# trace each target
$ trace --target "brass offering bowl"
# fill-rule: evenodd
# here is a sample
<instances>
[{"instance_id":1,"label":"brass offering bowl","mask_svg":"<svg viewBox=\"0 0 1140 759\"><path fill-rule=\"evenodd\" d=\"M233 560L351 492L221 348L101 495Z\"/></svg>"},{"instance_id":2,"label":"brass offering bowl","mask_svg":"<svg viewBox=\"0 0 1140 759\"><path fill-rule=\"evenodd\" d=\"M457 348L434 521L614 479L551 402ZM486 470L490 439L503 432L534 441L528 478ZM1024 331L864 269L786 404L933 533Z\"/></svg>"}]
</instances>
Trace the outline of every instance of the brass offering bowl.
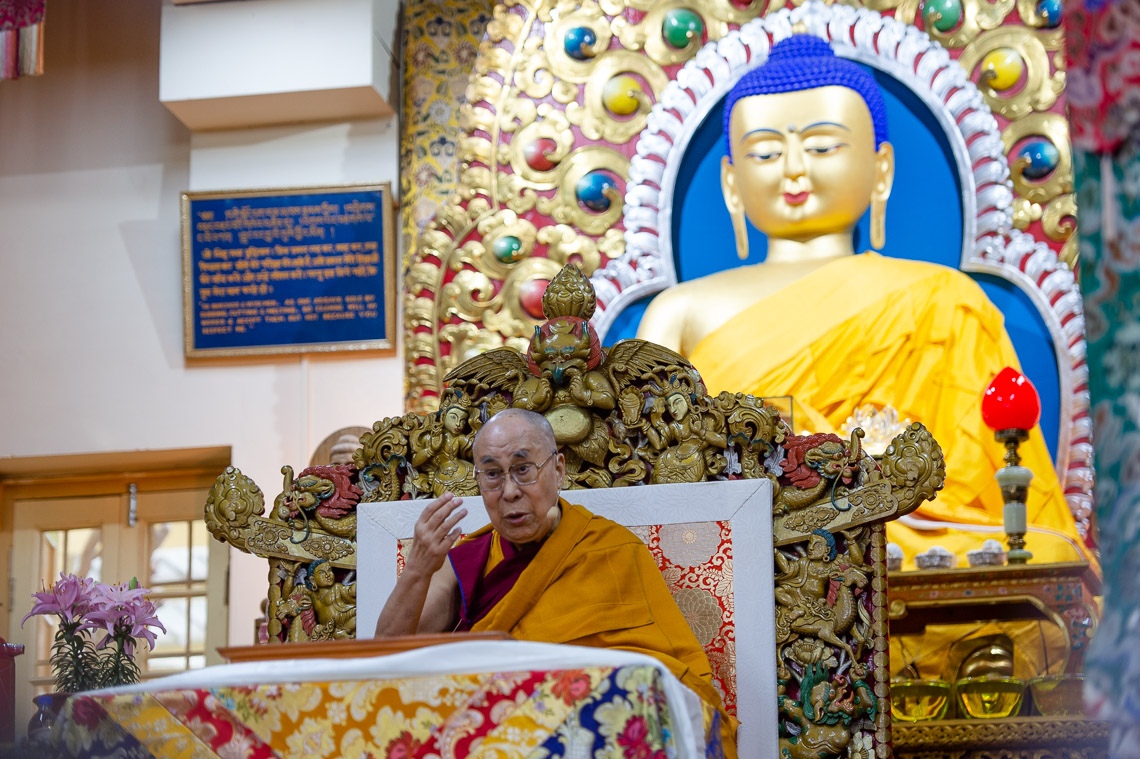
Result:
<instances>
[{"instance_id":1,"label":"brass offering bowl","mask_svg":"<svg viewBox=\"0 0 1140 759\"><path fill-rule=\"evenodd\" d=\"M941 719L945 716L952 696L952 687L949 682L942 680L926 680L903 679L891 681L891 711L894 719L903 722L917 722Z\"/></svg>"},{"instance_id":2,"label":"brass offering bowl","mask_svg":"<svg viewBox=\"0 0 1140 759\"><path fill-rule=\"evenodd\" d=\"M954 685L958 708L963 717L975 719L998 719L1016 716L1020 709L1025 690L1025 683L1020 679L1009 677L974 677L957 680Z\"/></svg>"},{"instance_id":3,"label":"brass offering bowl","mask_svg":"<svg viewBox=\"0 0 1140 759\"><path fill-rule=\"evenodd\" d=\"M1042 716L1079 716L1084 714L1083 695L1084 676L1080 674L1061 674L1036 677L1029 681L1029 689L1036 709Z\"/></svg>"}]
</instances>

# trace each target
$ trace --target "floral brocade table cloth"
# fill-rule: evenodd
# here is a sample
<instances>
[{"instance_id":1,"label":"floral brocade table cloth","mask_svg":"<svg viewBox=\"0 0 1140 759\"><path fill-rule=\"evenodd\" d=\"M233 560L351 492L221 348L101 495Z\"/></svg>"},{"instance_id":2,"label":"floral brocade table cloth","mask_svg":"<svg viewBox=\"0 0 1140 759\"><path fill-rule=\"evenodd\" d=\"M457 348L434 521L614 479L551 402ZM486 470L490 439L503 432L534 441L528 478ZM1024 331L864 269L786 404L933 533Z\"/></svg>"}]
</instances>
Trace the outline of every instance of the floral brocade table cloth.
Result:
<instances>
[{"instance_id":1,"label":"floral brocade table cloth","mask_svg":"<svg viewBox=\"0 0 1140 759\"><path fill-rule=\"evenodd\" d=\"M65 755L80 757L334 757L412 758L417 757L637 757L647 759L694 755L720 755L712 710L689 703L680 721L702 724L701 734L690 736L687 746L669 695L676 701L676 682L656 664L633 664L459 674L429 674L392 678L355 678L200 687L155 687L74 695L65 707L54 738Z\"/></svg>"}]
</instances>

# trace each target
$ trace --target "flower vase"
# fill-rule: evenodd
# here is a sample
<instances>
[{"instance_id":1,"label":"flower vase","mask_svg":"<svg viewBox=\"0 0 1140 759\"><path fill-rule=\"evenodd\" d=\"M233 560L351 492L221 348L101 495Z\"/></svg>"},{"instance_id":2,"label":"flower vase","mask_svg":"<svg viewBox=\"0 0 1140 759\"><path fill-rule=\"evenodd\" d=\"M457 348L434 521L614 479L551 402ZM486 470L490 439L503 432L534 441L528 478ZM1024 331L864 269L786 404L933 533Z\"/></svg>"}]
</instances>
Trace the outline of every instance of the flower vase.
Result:
<instances>
[{"instance_id":1,"label":"flower vase","mask_svg":"<svg viewBox=\"0 0 1140 759\"><path fill-rule=\"evenodd\" d=\"M51 734L66 701L71 694L60 692L50 692L35 696L32 701L38 709L29 722L27 733L29 741L33 743L48 743L53 738Z\"/></svg>"}]
</instances>

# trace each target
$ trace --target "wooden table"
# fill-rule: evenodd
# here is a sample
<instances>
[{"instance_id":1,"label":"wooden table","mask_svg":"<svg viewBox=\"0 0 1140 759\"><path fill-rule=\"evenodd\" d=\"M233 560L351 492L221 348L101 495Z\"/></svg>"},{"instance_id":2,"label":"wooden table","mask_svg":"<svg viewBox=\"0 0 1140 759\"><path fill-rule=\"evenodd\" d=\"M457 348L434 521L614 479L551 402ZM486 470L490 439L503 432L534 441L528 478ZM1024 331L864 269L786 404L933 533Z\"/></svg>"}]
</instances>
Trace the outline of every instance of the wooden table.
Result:
<instances>
[{"instance_id":1,"label":"wooden table","mask_svg":"<svg viewBox=\"0 0 1140 759\"><path fill-rule=\"evenodd\" d=\"M217 649L220 656L228 663L273 660L327 658L358 658L394 654L429 646L468 641L499 640L510 640L511 636L503 631L423 634L382 638L284 643L273 643L234 647L222 647Z\"/></svg>"},{"instance_id":2,"label":"wooden table","mask_svg":"<svg viewBox=\"0 0 1140 759\"><path fill-rule=\"evenodd\" d=\"M896 722L893 726L893 756L897 759L928 759L932 757L962 759L992 759L996 757L1030 757L1038 759L1103 759L1108 756L1109 723L1077 717L1054 718L1036 717L1021 717L999 720L941 720L910 724Z\"/></svg>"}]
</instances>

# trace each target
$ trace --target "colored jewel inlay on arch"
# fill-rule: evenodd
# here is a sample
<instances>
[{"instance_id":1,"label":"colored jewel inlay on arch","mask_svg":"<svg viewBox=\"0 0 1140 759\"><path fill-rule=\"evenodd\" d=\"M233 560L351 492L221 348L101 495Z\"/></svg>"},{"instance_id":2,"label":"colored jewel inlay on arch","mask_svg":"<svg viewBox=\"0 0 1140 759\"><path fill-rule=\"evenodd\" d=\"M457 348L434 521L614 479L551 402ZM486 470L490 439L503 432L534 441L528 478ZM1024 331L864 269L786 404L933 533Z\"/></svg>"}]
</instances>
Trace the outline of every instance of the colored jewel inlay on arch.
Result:
<instances>
[{"instance_id":1,"label":"colored jewel inlay on arch","mask_svg":"<svg viewBox=\"0 0 1140 759\"><path fill-rule=\"evenodd\" d=\"M948 33L957 27L962 20L963 8L961 0L924 0L922 15L924 24L942 33Z\"/></svg>"},{"instance_id":2,"label":"colored jewel inlay on arch","mask_svg":"<svg viewBox=\"0 0 1140 759\"><path fill-rule=\"evenodd\" d=\"M1008 90L1016 85L1022 78L1025 72L1025 62L1021 55L1013 48L1003 47L992 50L986 54L981 62L980 83L1000 92Z\"/></svg>"},{"instance_id":3,"label":"colored jewel inlay on arch","mask_svg":"<svg viewBox=\"0 0 1140 759\"><path fill-rule=\"evenodd\" d=\"M1039 180L1045 178L1057 168L1060 160L1060 154L1058 149L1051 140L1043 137L1038 137L1028 141L1017 150L1017 162L1023 166L1022 175L1026 178L1032 180Z\"/></svg>"},{"instance_id":4,"label":"colored jewel inlay on arch","mask_svg":"<svg viewBox=\"0 0 1140 759\"><path fill-rule=\"evenodd\" d=\"M1045 22L1044 26L1050 29L1054 29L1060 26L1062 19L1062 0L1038 0L1035 10L1038 16Z\"/></svg>"},{"instance_id":5,"label":"colored jewel inlay on arch","mask_svg":"<svg viewBox=\"0 0 1140 759\"><path fill-rule=\"evenodd\" d=\"M511 235L503 235L495 240L492 245L492 249L493 253L498 260L503 263L515 263L523 257L522 253L523 247L521 240L517 236Z\"/></svg>"},{"instance_id":6,"label":"colored jewel inlay on arch","mask_svg":"<svg viewBox=\"0 0 1140 759\"><path fill-rule=\"evenodd\" d=\"M616 183L613 178L603 171L591 171L583 176L576 185L576 194L579 201L590 210L601 213L608 210L617 194Z\"/></svg>"},{"instance_id":7,"label":"colored jewel inlay on arch","mask_svg":"<svg viewBox=\"0 0 1140 759\"><path fill-rule=\"evenodd\" d=\"M574 60L583 61L589 60L595 56L594 47L597 41L597 36L593 29L583 26L569 28L564 35L563 43L565 54Z\"/></svg>"},{"instance_id":8,"label":"colored jewel inlay on arch","mask_svg":"<svg viewBox=\"0 0 1140 759\"><path fill-rule=\"evenodd\" d=\"M532 279L522 284L519 288L519 301L523 311L533 319L540 320L545 319L542 307L542 298L549 283L548 279Z\"/></svg>"},{"instance_id":9,"label":"colored jewel inlay on arch","mask_svg":"<svg viewBox=\"0 0 1140 759\"><path fill-rule=\"evenodd\" d=\"M674 8L667 11L662 22L662 35L666 43L671 47L677 49L683 49L694 41L700 41L704 32L704 23L700 15L688 8Z\"/></svg>"},{"instance_id":10,"label":"colored jewel inlay on arch","mask_svg":"<svg viewBox=\"0 0 1140 759\"><path fill-rule=\"evenodd\" d=\"M550 157L557 150L557 144L554 139L547 137L540 137L526 144L524 148L524 160L530 168L536 171L548 171L554 168L558 163Z\"/></svg>"},{"instance_id":11,"label":"colored jewel inlay on arch","mask_svg":"<svg viewBox=\"0 0 1140 759\"><path fill-rule=\"evenodd\" d=\"M603 103L607 110L618 116L628 116L637 112L640 107L644 97L644 93L641 83L633 77L627 74L621 74L611 78L606 84L603 91Z\"/></svg>"}]
</instances>

